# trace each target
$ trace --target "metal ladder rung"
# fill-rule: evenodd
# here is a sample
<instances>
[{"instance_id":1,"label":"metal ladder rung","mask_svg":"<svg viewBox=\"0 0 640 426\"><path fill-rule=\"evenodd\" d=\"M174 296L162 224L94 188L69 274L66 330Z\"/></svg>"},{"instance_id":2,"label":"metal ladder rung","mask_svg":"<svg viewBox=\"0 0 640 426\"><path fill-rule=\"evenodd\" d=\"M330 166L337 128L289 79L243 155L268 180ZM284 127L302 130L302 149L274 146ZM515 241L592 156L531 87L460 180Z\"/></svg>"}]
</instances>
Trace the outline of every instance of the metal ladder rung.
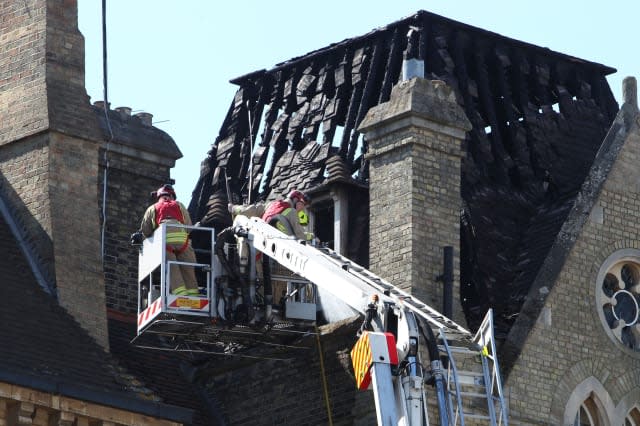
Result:
<instances>
[{"instance_id":1,"label":"metal ladder rung","mask_svg":"<svg viewBox=\"0 0 640 426\"><path fill-rule=\"evenodd\" d=\"M491 420L490 416L483 415L471 413L463 412L465 418L469 418L479 420L487 420L487 421Z\"/></svg>"},{"instance_id":2,"label":"metal ladder rung","mask_svg":"<svg viewBox=\"0 0 640 426\"><path fill-rule=\"evenodd\" d=\"M463 385L480 387L485 388L484 376L482 372L462 371L458 370L458 382Z\"/></svg>"},{"instance_id":3,"label":"metal ladder rung","mask_svg":"<svg viewBox=\"0 0 640 426\"><path fill-rule=\"evenodd\" d=\"M479 352L475 350L470 349L466 347L454 346L449 346L449 351L455 353L460 353L464 354L475 355L479 354ZM446 352L446 348L442 345L438 345L438 349L443 352Z\"/></svg>"},{"instance_id":4,"label":"metal ladder rung","mask_svg":"<svg viewBox=\"0 0 640 426\"><path fill-rule=\"evenodd\" d=\"M459 392L460 396L475 398L481 398L486 400L487 396L485 393L471 392L465 391L461 391Z\"/></svg>"}]
</instances>

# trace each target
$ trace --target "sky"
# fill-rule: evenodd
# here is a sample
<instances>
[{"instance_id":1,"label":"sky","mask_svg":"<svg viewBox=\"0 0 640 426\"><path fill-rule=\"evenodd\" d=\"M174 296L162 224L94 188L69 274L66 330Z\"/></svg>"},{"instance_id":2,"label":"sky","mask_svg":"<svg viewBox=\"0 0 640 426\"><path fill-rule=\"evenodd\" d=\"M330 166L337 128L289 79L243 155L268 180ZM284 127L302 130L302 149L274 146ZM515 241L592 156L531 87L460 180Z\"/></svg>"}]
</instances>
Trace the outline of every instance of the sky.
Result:
<instances>
[{"instance_id":1,"label":"sky","mask_svg":"<svg viewBox=\"0 0 640 426\"><path fill-rule=\"evenodd\" d=\"M216 137L237 88L228 82L236 77L261 69L270 69L276 64L348 38L359 36L423 10L506 36L615 68L617 72L607 78L614 94L621 103L623 78L640 74L640 56L637 51L637 24L640 18L640 3L624 0L519 0L438 0L326 0L315 2L283 0L182 0L106 0L107 64L108 99L112 107L127 106L138 112L152 113L154 125L172 136L183 154L171 173L179 199L188 204L200 174L200 166ZM104 99L103 76L102 0L78 0L80 30L85 38L85 83L92 102Z\"/></svg>"}]
</instances>

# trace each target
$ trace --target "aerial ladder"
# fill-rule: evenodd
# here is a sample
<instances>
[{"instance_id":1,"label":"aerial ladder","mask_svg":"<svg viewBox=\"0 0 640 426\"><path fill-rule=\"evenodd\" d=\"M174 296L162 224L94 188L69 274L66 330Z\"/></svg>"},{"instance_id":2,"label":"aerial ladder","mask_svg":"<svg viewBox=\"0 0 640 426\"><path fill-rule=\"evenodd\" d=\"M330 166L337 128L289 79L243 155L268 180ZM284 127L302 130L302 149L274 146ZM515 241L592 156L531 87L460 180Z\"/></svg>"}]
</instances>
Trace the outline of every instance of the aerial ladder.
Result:
<instances>
[{"instance_id":1,"label":"aerial ladder","mask_svg":"<svg viewBox=\"0 0 640 426\"><path fill-rule=\"evenodd\" d=\"M378 425L422 426L430 424L426 385L433 385L438 413L430 416L440 425L508 425L508 421L493 333L492 311L488 312L479 330L474 334L419 300L331 249L314 247L284 234L260 219L237 216L232 227L215 236L212 228L186 227L192 234L201 233L211 249L198 253L198 262L191 264L166 260L164 251L167 226L183 225L161 225L151 238L144 241L139 260L139 287L138 332L133 341L137 346L168 350L217 353L231 356L270 357L275 359L286 350L295 350L295 339L308 334L315 319L305 307L315 311L315 300L288 301L281 311L272 311L273 302L258 290L254 261L260 252L291 272L288 297L305 289L307 280L364 316L358 339L351 352L352 363L358 389L373 389ZM180 265L195 267L204 285L199 296L172 296L166 284L171 273ZM481 368L470 371L462 370L456 361L470 359ZM424 352L428 354L429 362L425 365L421 360ZM259 350L241 351L253 345Z\"/></svg>"}]
</instances>

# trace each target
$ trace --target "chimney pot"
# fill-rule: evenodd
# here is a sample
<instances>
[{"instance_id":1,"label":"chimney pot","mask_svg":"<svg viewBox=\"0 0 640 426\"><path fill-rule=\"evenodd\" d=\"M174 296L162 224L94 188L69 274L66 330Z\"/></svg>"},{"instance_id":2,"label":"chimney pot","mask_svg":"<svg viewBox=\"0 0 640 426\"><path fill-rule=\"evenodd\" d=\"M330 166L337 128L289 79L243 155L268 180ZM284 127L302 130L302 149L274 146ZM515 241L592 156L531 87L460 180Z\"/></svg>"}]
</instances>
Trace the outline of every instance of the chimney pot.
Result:
<instances>
[{"instance_id":1,"label":"chimney pot","mask_svg":"<svg viewBox=\"0 0 640 426\"><path fill-rule=\"evenodd\" d=\"M122 106L123 107L118 107L114 109L119 113L121 118L125 120L131 117L131 113L132 109L130 107Z\"/></svg>"},{"instance_id":2,"label":"chimney pot","mask_svg":"<svg viewBox=\"0 0 640 426\"><path fill-rule=\"evenodd\" d=\"M135 114L135 117L138 117L142 123L144 125L148 126L152 126L152 121L153 115L149 113L145 112L142 112Z\"/></svg>"},{"instance_id":3,"label":"chimney pot","mask_svg":"<svg viewBox=\"0 0 640 426\"><path fill-rule=\"evenodd\" d=\"M105 104L104 101L96 101L92 104L96 107L102 109L104 109Z\"/></svg>"}]
</instances>

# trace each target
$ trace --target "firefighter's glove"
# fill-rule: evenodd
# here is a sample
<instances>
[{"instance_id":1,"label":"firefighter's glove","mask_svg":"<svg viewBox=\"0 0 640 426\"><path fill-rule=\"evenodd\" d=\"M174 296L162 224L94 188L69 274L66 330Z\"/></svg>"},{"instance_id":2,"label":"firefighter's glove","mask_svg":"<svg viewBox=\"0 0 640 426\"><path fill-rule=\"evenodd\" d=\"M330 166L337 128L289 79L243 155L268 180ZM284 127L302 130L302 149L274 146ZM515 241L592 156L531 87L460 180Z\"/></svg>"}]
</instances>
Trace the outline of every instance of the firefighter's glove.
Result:
<instances>
[{"instance_id":1,"label":"firefighter's glove","mask_svg":"<svg viewBox=\"0 0 640 426\"><path fill-rule=\"evenodd\" d=\"M130 240L131 245L135 246L139 246L143 244L142 243L145 237L141 231L137 231L131 235Z\"/></svg>"}]
</instances>

